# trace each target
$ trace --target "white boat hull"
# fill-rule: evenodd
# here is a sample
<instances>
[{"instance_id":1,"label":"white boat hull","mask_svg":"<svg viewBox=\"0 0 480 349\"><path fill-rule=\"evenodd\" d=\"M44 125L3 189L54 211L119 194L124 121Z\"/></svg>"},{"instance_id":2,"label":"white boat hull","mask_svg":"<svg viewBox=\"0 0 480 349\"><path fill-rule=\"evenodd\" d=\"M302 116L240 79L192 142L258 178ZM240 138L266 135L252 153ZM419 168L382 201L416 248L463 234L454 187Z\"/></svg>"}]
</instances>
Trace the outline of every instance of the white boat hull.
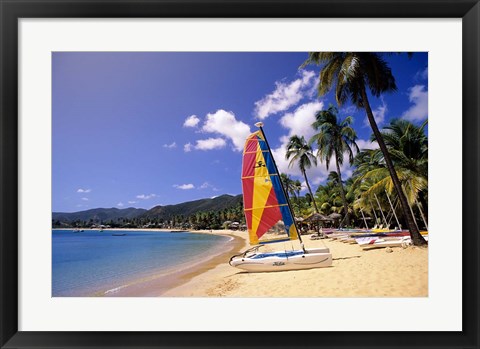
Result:
<instances>
[{"instance_id":1,"label":"white boat hull","mask_svg":"<svg viewBox=\"0 0 480 349\"><path fill-rule=\"evenodd\" d=\"M300 250L294 251L280 251L264 253L255 252L250 254L235 256L230 260L230 265L251 272L268 272L275 271L298 270L324 267L328 267L332 265L332 256L328 248L317 248L315 249L306 249L306 253Z\"/></svg>"},{"instance_id":2,"label":"white boat hull","mask_svg":"<svg viewBox=\"0 0 480 349\"><path fill-rule=\"evenodd\" d=\"M368 240L358 241L360 239L357 239L357 243L365 250L377 248L388 247L406 247L412 244L412 239L408 236L403 237L388 237L376 238L367 243ZM426 241L428 241L428 236L423 236Z\"/></svg>"}]
</instances>

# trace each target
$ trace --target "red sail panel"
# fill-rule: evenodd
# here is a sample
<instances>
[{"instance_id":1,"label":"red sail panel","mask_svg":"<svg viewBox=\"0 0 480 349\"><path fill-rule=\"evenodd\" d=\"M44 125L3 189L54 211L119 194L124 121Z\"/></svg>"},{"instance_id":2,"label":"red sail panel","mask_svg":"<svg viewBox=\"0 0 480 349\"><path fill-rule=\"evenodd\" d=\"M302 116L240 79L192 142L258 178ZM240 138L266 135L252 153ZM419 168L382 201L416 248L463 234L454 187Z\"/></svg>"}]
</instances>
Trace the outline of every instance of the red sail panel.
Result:
<instances>
[{"instance_id":1,"label":"red sail panel","mask_svg":"<svg viewBox=\"0 0 480 349\"><path fill-rule=\"evenodd\" d=\"M254 209L252 213L253 216L260 215L259 219L259 223L255 233L258 240L282 218L280 210L278 206L273 207L258 209Z\"/></svg>"}]
</instances>

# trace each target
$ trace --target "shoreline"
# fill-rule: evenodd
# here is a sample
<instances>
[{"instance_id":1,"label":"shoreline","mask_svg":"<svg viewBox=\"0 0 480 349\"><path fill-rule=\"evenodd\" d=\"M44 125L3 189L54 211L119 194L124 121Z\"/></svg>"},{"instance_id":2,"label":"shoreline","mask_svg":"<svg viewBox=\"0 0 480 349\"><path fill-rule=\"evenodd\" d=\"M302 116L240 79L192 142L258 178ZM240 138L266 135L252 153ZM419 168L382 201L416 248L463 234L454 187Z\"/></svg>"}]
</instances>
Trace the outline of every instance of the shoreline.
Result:
<instances>
[{"instance_id":1,"label":"shoreline","mask_svg":"<svg viewBox=\"0 0 480 349\"><path fill-rule=\"evenodd\" d=\"M134 280L127 284L111 289L98 292L90 296L101 297L158 297L180 286L222 264L227 263L230 257L244 248L246 241L243 237L236 235L237 231L225 230L219 231L181 231L187 233L209 234L230 237L230 240L217 246L214 250L210 251L211 256L203 256L200 260L193 263L190 262L177 266L175 270L163 271L144 278ZM132 231L150 231L150 229L146 230L132 229L124 229ZM163 229L156 232L170 232L172 231ZM118 229L109 229L113 231Z\"/></svg>"}]
</instances>

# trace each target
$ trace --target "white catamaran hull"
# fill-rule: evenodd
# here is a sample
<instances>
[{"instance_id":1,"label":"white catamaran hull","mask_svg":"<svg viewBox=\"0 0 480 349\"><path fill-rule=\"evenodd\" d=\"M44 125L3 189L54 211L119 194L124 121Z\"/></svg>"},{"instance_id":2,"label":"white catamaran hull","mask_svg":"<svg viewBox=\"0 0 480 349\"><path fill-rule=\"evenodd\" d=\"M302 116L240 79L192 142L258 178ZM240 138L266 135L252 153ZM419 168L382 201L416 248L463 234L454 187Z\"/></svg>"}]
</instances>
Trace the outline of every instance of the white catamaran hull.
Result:
<instances>
[{"instance_id":1,"label":"white catamaran hull","mask_svg":"<svg viewBox=\"0 0 480 349\"><path fill-rule=\"evenodd\" d=\"M251 272L268 272L275 271L298 270L324 267L328 267L332 265L332 256L328 248L318 248L314 249L306 249L304 254L303 250L291 251L280 251L264 253L257 253L235 256L230 261L230 265Z\"/></svg>"}]
</instances>

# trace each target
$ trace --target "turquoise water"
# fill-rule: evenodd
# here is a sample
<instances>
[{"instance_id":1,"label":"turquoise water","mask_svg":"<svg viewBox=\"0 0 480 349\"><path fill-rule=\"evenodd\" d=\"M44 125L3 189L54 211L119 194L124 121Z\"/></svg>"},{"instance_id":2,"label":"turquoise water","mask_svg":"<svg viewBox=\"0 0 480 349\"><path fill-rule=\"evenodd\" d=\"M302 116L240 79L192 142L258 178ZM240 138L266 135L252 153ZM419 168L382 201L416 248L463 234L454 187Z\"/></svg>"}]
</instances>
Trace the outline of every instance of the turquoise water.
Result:
<instances>
[{"instance_id":1,"label":"turquoise water","mask_svg":"<svg viewBox=\"0 0 480 349\"><path fill-rule=\"evenodd\" d=\"M193 263L206 257L221 244L227 242L230 238L206 234L133 231L121 231L107 230L103 232L92 230L76 233L70 230L52 230L52 297L77 296L89 296L120 287L129 282L160 273L174 270L178 266L185 263ZM127 234L124 236L115 236L111 234Z\"/></svg>"}]
</instances>

